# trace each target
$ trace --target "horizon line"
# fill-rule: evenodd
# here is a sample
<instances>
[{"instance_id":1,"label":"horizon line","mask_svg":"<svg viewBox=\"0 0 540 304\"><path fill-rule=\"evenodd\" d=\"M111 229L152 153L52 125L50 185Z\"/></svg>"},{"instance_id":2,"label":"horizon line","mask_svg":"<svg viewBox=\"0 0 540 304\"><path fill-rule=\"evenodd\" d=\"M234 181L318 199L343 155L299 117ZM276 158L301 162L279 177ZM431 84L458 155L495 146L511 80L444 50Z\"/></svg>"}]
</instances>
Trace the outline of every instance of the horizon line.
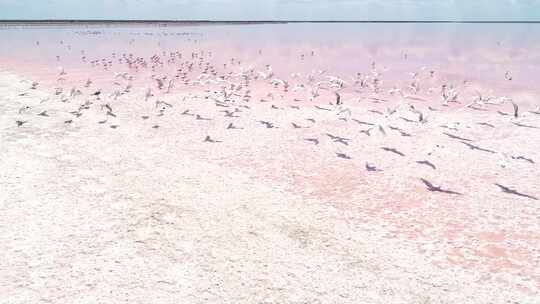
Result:
<instances>
[{"instance_id":1,"label":"horizon line","mask_svg":"<svg viewBox=\"0 0 540 304\"><path fill-rule=\"evenodd\" d=\"M13 23L17 23L22 24L26 23L30 24L43 23L94 23L98 24L103 23L166 23L170 24L181 23L205 23L210 24L214 23L237 24L276 24L299 23L447 23L492 24L534 24L540 23L540 20L213 20L207 19L193 20L153 19L0 19L0 23L8 24Z\"/></svg>"}]
</instances>

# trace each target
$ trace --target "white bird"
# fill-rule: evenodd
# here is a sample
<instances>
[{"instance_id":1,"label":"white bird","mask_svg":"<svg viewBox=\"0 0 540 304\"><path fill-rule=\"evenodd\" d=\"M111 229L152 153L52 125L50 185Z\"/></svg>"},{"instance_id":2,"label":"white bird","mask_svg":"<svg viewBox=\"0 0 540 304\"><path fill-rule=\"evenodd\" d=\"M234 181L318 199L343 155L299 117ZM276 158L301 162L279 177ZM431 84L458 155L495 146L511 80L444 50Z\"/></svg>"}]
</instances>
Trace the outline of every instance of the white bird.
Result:
<instances>
[{"instance_id":1,"label":"white bird","mask_svg":"<svg viewBox=\"0 0 540 304\"><path fill-rule=\"evenodd\" d=\"M147 101L150 97L155 96L152 93L152 92L151 88L148 88L145 94L145 101Z\"/></svg>"},{"instance_id":2,"label":"white bird","mask_svg":"<svg viewBox=\"0 0 540 304\"><path fill-rule=\"evenodd\" d=\"M392 88L394 89L390 89L388 92L388 94L393 95L396 93L400 93L402 96L403 94L401 90L402 89L396 88Z\"/></svg>"},{"instance_id":3,"label":"white bird","mask_svg":"<svg viewBox=\"0 0 540 304\"><path fill-rule=\"evenodd\" d=\"M295 92L301 90L305 90L305 86L302 84L298 84L293 88L293 92Z\"/></svg>"},{"instance_id":4,"label":"white bird","mask_svg":"<svg viewBox=\"0 0 540 304\"><path fill-rule=\"evenodd\" d=\"M280 85L284 85L287 83L283 80L278 78L274 78L271 82L271 84L275 86Z\"/></svg>"},{"instance_id":5,"label":"white bird","mask_svg":"<svg viewBox=\"0 0 540 304\"><path fill-rule=\"evenodd\" d=\"M299 73L293 73L289 76L291 76L291 78L300 78L301 76L301 74Z\"/></svg>"},{"instance_id":6,"label":"white bird","mask_svg":"<svg viewBox=\"0 0 540 304\"><path fill-rule=\"evenodd\" d=\"M198 75L196 79L198 80L207 79L211 77L209 74L203 73L204 74L200 74L199 77Z\"/></svg>"},{"instance_id":7,"label":"white bird","mask_svg":"<svg viewBox=\"0 0 540 304\"><path fill-rule=\"evenodd\" d=\"M447 106L449 102L456 102L458 97L458 93L456 89L452 88L454 87L449 88L445 85L443 85L442 89L443 105L446 106Z\"/></svg>"},{"instance_id":8,"label":"white bird","mask_svg":"<svg viewBox=\"0 0 540 304\"><path fill-rule=\"evenodd\" d=\"M121 72L123 73L115 73L114 78L115 79L119 78L119 77L124 79L127 80L127 74L129 73L125 72Z\"/></svg>"},{"instance_id":9,"label":"white bird","mask_svg":"<svg viewBox=\"0 0 540 304\"><path fill-rule=\"evenodd\" d=\"M316 89L317 88L327 88L327 89L332 87L333 83L329 81L320 81L315 84ZM326 87L327 86L329 87Z\"/></svg>"},{"instance_id":10,"label":"white bird","mask_svg":"<svg viewBox=\"0 0 540 304\"><path fill-rule=\"evenodd\" d=\"M270 79L274 74L271 66L270 65L266 65L266 69L267 71L266 73L262 72L257 73L265 80Z\"/></svg>"},{"instance_id":11,"label":"white bird","mask_svg":"<svg viewBox=\"0 0 540 304\"><path fill-rule=\"evenodd\" d=\"M334 76L326 76L332 84L336 84L342 87L348 83L344 80L338 77Z\"/></svg>"}]
</instances>

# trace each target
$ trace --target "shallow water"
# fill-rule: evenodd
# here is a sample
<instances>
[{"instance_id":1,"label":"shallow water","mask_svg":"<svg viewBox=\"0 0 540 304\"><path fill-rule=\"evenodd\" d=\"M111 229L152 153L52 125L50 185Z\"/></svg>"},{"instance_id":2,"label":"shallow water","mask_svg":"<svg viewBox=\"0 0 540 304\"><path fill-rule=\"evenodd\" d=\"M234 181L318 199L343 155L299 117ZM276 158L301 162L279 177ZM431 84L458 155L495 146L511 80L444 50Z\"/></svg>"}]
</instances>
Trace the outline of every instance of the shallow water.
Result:
<instances>
[{"instance_id":1,"label":"shallow water","mask_svg":"<svg viewBox=\"0 0 540 304\"><path fill-rule=\"evenodd\" d=\"M0 68L53 86L62 68L66 71L65 84L77 85L89 78L105 87L115 72L125 71L126 67L115 60L124 55L148 59L153 55L166 57L175 52L181 53L184 60L190 60L193 52L206 55L206 60L228 72L238 72L252 68L263 71L266 65L271 65L276 75L289 81L292 73L314 73L320 71L346 79L353 79L358 73L367 74L376 69L382 81L383 90L410 85L413 72L427 74L431 71L436 73L436 81L427 82L423 85L438 88L443 84L457 86L467 83L470 96L477 90L485 94L512 96L523 104L533 104L539 94L536 86L540 72L540 38L540 25L530 24L254 24L242 25L160 26L156 25L112 26L3 26L0 31ZM173 62L153 68L150 74L171 74L178 68ZM91 65L92 60L113 61L110 67ZM237 63L231 64L233 57Z\"/></svg>"}]
</instances>

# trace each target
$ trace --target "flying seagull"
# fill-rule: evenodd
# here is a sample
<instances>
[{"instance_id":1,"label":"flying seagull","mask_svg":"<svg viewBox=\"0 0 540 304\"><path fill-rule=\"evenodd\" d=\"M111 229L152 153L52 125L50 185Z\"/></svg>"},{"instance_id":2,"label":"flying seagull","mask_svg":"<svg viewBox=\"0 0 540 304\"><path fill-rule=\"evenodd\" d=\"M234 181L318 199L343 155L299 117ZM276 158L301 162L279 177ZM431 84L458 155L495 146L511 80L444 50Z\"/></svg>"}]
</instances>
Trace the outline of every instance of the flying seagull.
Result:
<instances>
[{"instance_id":1,"label":"flying seagull","mask_svg":"<svg viewBox=\"0 0 540 304\"><path fill-rule=\"evenodd\" d=\"M27 110L31 109L30 108L29 106L23 106L25 107L21 107L18 112L20 114L21 114Z\"/></svg>"},{"instance_id":2,"label":"flying seagull","mask_svg":"<svg viewBox=\"0 0 540 304\"><path fill-rule=\"evenodd\" d=\"M384 136L386 136L386 132L382 126L380 125L378 125L378 129L380 133L381 132Z\"/></svg>"},{"instance_id":3,"label":"flying seagull","mask_svg":"<svg viewBox=\"0 0 540 304\"><path fill-rule=\"evenodd\" d=\"M366 130L360 130L360 133L363 133L369 136L371 136L370 133L373 128L370 128Z\"/></svg>"},{"instance_id":4,"label":"flying seagull","mask_svg":"<svg viewBox=\"0 0 540 304\"><path fill-rule=\"evenodd\" d=\"M223 112L225 113L225 117L230 117L237 118L240 116L235 116L234 113L236 113L228 110L224 110L219 112Z\"/></svg>"},{"instance_id":5,"label":"flying seagull","mask_svg":"<svg viewBox=\"0 0 540 304\"><path fill-rule=\"evenodd\" d=\"M341 99L341 97L339 93L335 92L336 98L336 105L340 105L342 104Z\"/></svg>"},{"instance_id":6,"label":"flying seagull","mask_svg":"<svg viewBox=\"0 0 540 304\"><path fill-rule=\"evenodd\" d=\"M410 107L410 109L411 111L419 116L418 121L422 123L428 122L427 121L423 113L415 108L412 104Z\"/></svg>"},{"instance_id":7,"label":"flying seagull","mask_svg":"<svg viewBox=\"0 0 540 304\"><path fill-rule=\"evenodd\" d=\"M518 118L519 114L519 112L518 114L519 109L518 105L514 102L512 102L514 113L514 117L517 118Z\"/></svg>"},{"instance_id":8,"label":"flying seagull","mask_svg":"<svg viewBox=\"0 0 540 304\"><path fill-rule=\"evenodd\" d=\"M72 112L68 112L71 114L77 116L75 117L79 117L83 114L81 112L77 111L70 111Z\"/></svg>"}]
</instances>

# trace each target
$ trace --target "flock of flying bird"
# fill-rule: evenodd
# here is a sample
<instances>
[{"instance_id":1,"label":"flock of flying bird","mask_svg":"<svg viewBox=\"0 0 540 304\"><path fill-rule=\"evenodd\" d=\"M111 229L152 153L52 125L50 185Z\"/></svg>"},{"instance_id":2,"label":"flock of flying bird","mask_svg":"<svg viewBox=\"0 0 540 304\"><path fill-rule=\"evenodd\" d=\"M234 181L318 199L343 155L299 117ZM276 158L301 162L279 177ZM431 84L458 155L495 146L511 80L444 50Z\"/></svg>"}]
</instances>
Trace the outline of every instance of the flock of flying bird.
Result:
<instances>
[{"instance_id":1,"label":"flock of flying bird","mask_svg":"<svg viewBox=\"0 0 540 304\"><path fill-rule=\"evenodd\" d=\"M69 125L90 109L98 109L105 117L97 123L104 124L118 115L113 108L114 101L138 88L145 87L142 99L148 103L152 102L158 112L157 116L163 116L176 105L171 102L166 102L163 97L181 88L187 92L197 92L203 94L184 98L198 98L203 102L213 103L224 117L233 119L224 127L228 130L243 129L234 120L253 107L269 104L272 110L284 109L275 104L277 100L295 101L287 106L296 110L305 107L337 114L336 119L353 122L365 128L357 132L370 137L374 131L384 135L388 130L396 132L405 137L414 136L403 129L390 125L386 126L353 118L350 104L361 102L361 98L345 99L341 96L366 93L376 96L384 91L381 71L374 62L367 74L358 73L346 80L336 76L328 75L327 71L315 71L306 74L294 73L287 79L279 78L270 65L265 65L262 71L242 64L240 60L232 58L218 64L213 58L213 53L206 51L183 52L178 50L154 54L148 58L137 56L131 53L112 53L107 58L92 59L82 50L79 61L102 74L112 75L112 70L122 70L113 74L109 92L96 87L94 81L90 77L80 85L67 90L63 84L69 83L68 71L61 69L57 76L54 92L44 102L57 100L64 103L85 100L70 112L74 117L63 122ZM397 99L401 100L395 108L387 108L386 112L374 109L368 111L375 115L386 117L393 115L399 110L404 110L416 118L398 117L406 122L424 126L427 122L427 115L405 100L412 100L420 92L434 93L444 106L461 103L458 87L444 83L440 88L423 88L421 73L426 72L427 78L434 78L435 71L412 72L410 84L405 88L393 88L384 92ZM511 104L513 111L509 113L498 111L500 115L514 117L513 124L518 127L539 128L519 122L520 110L517 104L506 98L487 98L480 95L464 107L480 111L482 106L489 104ZM494 154L499 152L473 144L473 140L447 132L441 133L474 151ZM426 179L420 178L428 191L454 195L463 194L435 185ZM497 183L496 187L506 193L536 200L536 197ZM348 146L352 139L325 132L325 136L335 143ZM202 121L213 119L184 109L180 114ZM273 121L255 120L261 127L269 129L279 128ZM395 148L384 146L380 150L404 157L404 153ZM365 162L366 172L378 172L383 171L374 164ZM24 96L40 87L40 83L34 81L27 90L19 95ZM535 165L533 159L520 155L511 158ZM302 138L302 140L317 146L321 141L318 137ZM418 160L417 164L437 169L436 165L427 160ZM209 144L217 144L223 141L207 136L202 141ZM336 151L336 157L347 160L353 159L350 155ZM315 55L315 50L299 56L299 61ZM306 128L297 122L290 122L290 129ZM32 107L24 106L19 111L20 115L30 112ZM26 126L29 120L15 120L18 127ZM380 104L386 100L370 96L371 102ZM49 118L48 111L41 111L36 115ZM512 77L508 71L504 76L507 81L512 81ZM485 122L477 124L492 128L496 126ZM540 116L540 107L529 112ZM262 93L260 87L268 87L270 93ZM312 126L317 122L314 118L307 118ZM63 58L59 55L55 59L59 64ZM111 123L110 128L117 129L119 125ZM151 116L143 115L140 119L147 120ZM428 106L427 111L439 111ZM259 50L258 55L263 57L263 50ZM331 96L331 102L323 102ZM153 128L160 128L156 123ZM67 46L62 40L61 45Z\"/></svg>"}]
</instances>

